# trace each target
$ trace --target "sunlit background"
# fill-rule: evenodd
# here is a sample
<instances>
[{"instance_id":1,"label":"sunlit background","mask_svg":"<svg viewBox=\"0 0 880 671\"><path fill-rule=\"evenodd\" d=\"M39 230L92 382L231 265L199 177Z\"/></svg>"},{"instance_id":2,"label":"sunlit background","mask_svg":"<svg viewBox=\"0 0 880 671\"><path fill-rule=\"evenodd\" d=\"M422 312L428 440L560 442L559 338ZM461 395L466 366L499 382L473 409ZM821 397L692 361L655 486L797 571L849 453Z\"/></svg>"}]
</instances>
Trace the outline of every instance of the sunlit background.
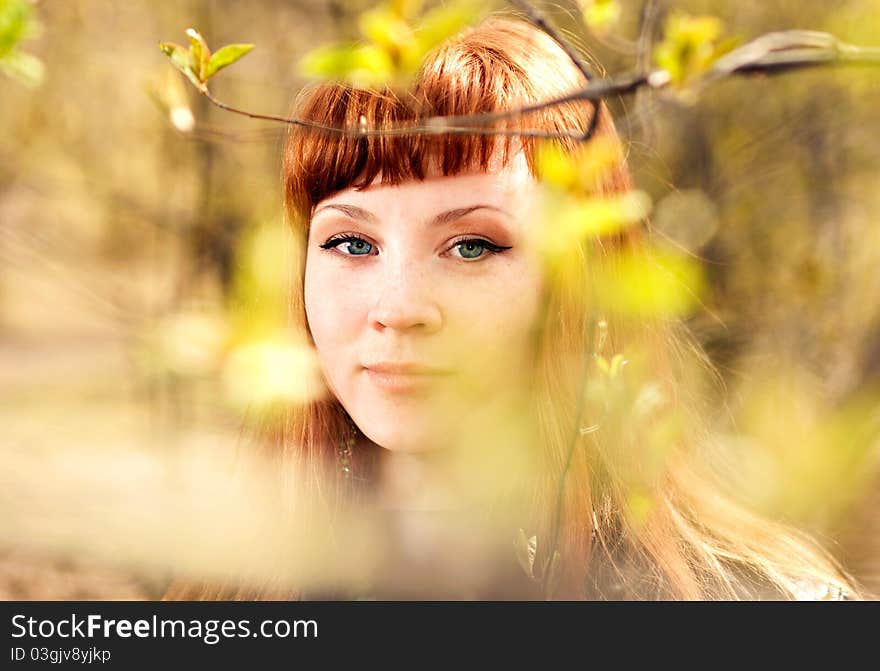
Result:
<instances>
[{"instance_id":1,"label":"sunlit background","mask_svg":"<svg viewBox=\"0 0 880 671\"><path fill-rule=\"evenodd\" d=\"M211 83L216 97L249 111L285 115L306 79L299 65L303 55L321 44L359 37L358 18L371 2L189 0L170 2L76 0L32 3L0 0L0 119L0 599L135 599L160 597L174 568L198 567L261 533L242 504L264 505L258 492L233 492L226 484L245 410L260 399L300 400L315 392L314 362L295 335L284 334L283 292L296 252L283 232L279 175L284 126L237 116L214 108L171 67L156 45L161 39L186 43L185 29L195 25L210 44L254 43L255 50ZM712 421L743 473L735 487L751 505L812 531L869 590L880 589L880 68L866 66L730 79L689 95L639 94L611 101L637 183L653 201L651 224L657 246L700 263L707 285L685 317L725 380L728 404ZM851 44L880 46L880 1L859 0L837 3L773 0L759 3L653 2L662 17L673 9L719 18L724 34L746 40L765 32L794 28L824 30ZM538 4L611 74L634 68L643 15L641 2L563 2ZM27 24L27 33L5 40L15 20Z\"/></svg>"}]
</instances>

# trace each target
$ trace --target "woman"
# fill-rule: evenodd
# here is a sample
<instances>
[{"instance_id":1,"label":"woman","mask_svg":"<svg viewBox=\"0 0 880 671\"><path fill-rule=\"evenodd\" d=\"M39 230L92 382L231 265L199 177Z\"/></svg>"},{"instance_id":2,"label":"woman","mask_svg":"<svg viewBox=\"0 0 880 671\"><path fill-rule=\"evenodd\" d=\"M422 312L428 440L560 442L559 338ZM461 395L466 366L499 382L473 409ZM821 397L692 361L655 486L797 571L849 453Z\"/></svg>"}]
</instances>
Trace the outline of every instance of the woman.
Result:
<instances>
[{"instance_id":1,"label":"woman","mask_svg":"<svg viewBox=\"0 0 880 671\"><path fill-rule=\"evenodd\" d=\"M330 393L302 408L289 408L283 422L267 433L281 469L295 469L300 489L310 482L324 512L369 505L385 514L379 565L362 591L340 578L341 591L245 586L174 585L165 598L317 598L321 597L643 599L832 598L857 593L842 571L807 538L748 511L727 495L709 458L711 444L693 377L708 379L709 366L682 328L666 320L620 314L601 295L621 253L639 256L645 245L637 227L566 245L564 272L541 257L539 143L529 136L476 134L348 137L292 126L285 153L283 173L287 211L305 258L293 297L295 318L313 342ZM295 116L331 126L378 128L426 116L473 115L542 102L588 85L582 73L552 38L520 20L493 18L461 34L428 57L407 95L326 83L301 95ZM504 122L506 129L569 133L555 143L567 156L617 137L607 107L580 100ZM631 183L621 154L591 182L592 196L625 192Z\"/></svg>"}]
</instances>

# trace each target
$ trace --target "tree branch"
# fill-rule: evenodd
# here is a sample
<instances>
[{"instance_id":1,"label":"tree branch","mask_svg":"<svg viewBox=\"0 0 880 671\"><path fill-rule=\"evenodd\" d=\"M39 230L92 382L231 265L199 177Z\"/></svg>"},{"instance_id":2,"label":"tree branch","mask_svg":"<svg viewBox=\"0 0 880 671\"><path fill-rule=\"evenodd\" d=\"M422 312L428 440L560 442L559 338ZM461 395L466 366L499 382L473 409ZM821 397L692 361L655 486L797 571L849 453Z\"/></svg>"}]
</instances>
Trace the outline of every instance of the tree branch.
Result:
<instances>
[{"instance_id":1,"label":"tree branch","mask_svg":"<svg viewBox=\"0 0 880 671\"><path fill-rule=\"evenodd\" d=\"M379 129L366 127L365 123L352 127L334 127L302 119L254 113L235 108L217 99L205 88L200 91L211 103L224 110L250 118L301 126L346 137L374 137L381 136L459 134L515 136L522 137L586 139L583 132L550 132L538 129L492 128L494 124L522 117L567 103L578 101L598 102L610 97L629 94L642 88L665 89L672 83L669 73L661 68L643 72L624 73L601 79L594 79L585 87L554 99L514 109L490 113L454 116L438 116L396 123ZM691 84L697 86L713 83L728 77L776 73L818 67L853 65L880 66L880 48L855 46L841 42L832 35L819 32L794 30L766 34L720 58L711 69Z\"/></svg>"},{"instance_id":2,"label":"tree branch","mask_svg":"<svg viewBox=\"0 0 880 671\"><path fill-rule=\"evenodd\" d=\"M538 10L529 3L524 0L510 0L510 4L520 10L530 21L555 40L588 81L593 79L593 74L578 52L561 34Z\"/></svg>"},{"instance_id":3,"label":"tree branch","mask_svg":"<svg viewBox=\"0 0 880 671\"><path fill-rule=\"evenodd\" d=\"M588 82L593 80L593 74L578 52L534 6L524 0L510 0L510 4L517 8L527 16L529 20L554 40L565 52L568 57L572 61ZM576 139L586 142L593 134L597 126L600 108L600 101L592 100L593 113L588 126L584 133Z\"/></svg>"}]
</instances>

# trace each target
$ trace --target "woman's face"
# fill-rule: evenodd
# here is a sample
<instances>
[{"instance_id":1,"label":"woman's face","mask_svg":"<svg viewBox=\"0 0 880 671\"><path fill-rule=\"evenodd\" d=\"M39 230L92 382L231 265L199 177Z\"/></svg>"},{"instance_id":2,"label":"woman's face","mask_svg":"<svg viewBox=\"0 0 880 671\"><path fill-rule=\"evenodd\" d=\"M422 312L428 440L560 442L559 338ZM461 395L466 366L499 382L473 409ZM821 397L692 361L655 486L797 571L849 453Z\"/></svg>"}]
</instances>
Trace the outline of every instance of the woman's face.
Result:
<instances>
[{"instance_id":1,"label":"woman's face","mask_svg":"<svg viewBox=\"0 0 880 671\"><path fill-rule=\"evenodd\" d=\"M378 180L364 191L348 188L316 204L309 233L304 288L308 323L329 388L368 438L389 450L412 451L437 448L462 438L458 431L480 432L483 412L511 409L527 388L533 365L534 332L541 294L541 272L538 258L526 239L529 214L537 196L537 187L521 152L505 167L447 177L431 173L425 181L411 181L393 187Z\"/></svg>"}]
</instances>

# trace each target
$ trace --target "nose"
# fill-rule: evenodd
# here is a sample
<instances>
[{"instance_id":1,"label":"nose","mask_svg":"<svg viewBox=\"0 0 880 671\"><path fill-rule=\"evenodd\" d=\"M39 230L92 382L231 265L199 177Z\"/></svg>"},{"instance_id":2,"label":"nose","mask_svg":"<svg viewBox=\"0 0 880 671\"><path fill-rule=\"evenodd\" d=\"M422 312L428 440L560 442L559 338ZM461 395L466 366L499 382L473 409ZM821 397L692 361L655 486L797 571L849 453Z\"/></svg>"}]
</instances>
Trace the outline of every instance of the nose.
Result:
<instances>
[{"instance_id":1,"label":"nose","mask_svg":"<svg viewBox=\"0 0 880 671\"><path fill-rule=\"evenodd\" d=\"M368 314L368 319L372 328L381 331L388 329L403 332L414 330L432 334L441 328L443 321L442 312L436 298L436 292L432 290L432 283L425 270L415 263L403 261L388 265L381 279L378 295Z\"/></svg>"}]
</instances>

